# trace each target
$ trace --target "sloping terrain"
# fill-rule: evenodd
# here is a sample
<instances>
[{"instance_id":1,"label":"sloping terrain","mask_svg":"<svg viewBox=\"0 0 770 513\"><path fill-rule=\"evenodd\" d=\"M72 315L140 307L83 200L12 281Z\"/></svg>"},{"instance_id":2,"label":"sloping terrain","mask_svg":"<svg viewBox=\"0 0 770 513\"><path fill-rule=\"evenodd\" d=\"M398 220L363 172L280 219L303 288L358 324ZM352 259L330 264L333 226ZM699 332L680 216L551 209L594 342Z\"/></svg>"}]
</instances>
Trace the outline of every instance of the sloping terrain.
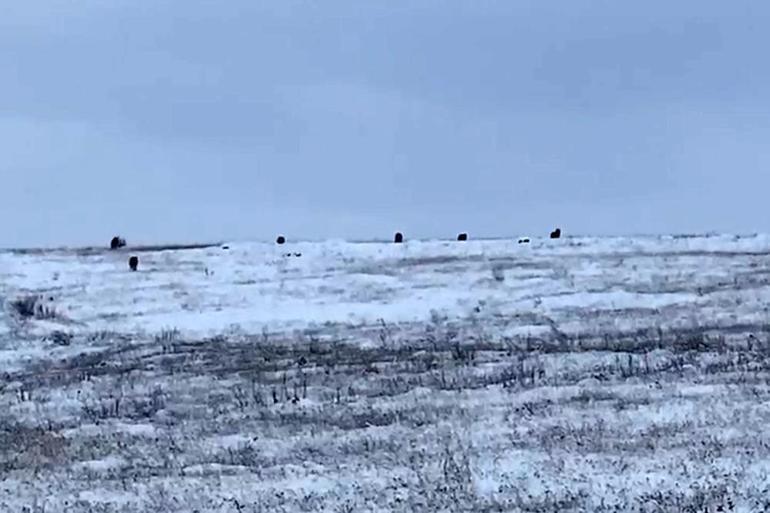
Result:
<instances>
[{"instance_id":1,"label":"sloping terrain","mask_svg":"<svg viewBox=\"0 0 770 513\"><path fill-rule=\"evenodd\" d=\"M129 251L0 252L0 402L0 511L56 512L457 511L593 512L598 511L762 511L770 509L770 434L770 329L767 306L770 295L770 238L710 237L536 239L528 246L509 241L370 243L229 244L229 249L207 247L141 251L139 273L128 272Z\"/></svg>"}]
</instances>

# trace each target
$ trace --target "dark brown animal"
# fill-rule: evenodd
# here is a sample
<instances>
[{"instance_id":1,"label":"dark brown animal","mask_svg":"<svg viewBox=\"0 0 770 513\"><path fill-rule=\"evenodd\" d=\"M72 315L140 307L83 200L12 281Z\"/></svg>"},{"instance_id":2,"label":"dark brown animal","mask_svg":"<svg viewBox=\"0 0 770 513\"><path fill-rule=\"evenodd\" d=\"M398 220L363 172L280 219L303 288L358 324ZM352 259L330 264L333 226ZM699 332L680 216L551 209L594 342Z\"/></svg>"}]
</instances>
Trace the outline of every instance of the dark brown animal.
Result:
<instances>
[{"instance_id":1,"label":"dark brown animal","mask_svg":"<svg viewBox=\"0 0 770 513\"><path fill-rule=\"evenodd\" d=\"M286 241L285 237L281 235L282 236L278 236L276 240L276 243L280 245L284 244Z\"/></svg>"},{"instance_id":2,"label":"dark brown animal","mask_svg":"<svg viewBox=\"0 0 770 513\"><path fill-rule=\"evenodd\" d=\"M132 272L134 272L138 270L139 260L137 256L131 256L129 259L129 267Z\"/></svg>"},{"instance_id":3,"label":"dark brown animal","mask_svg":"<svg viewBox=\"0 0 770 513\"><path fill-rule=\"evenodd\" d=\"M555 230L551 232L550 237L552 239L559 239L561 236L561 230L560 228L556 228Z\"/></svg>"},{"instance_id":4,"label":"dark brown animal","mask_svg":"<svg viewBox=\"0 0 770 513\"><path fill-rule=\"evenodd\" d=\"M457 241L466 241L468 240L468 236L467 233L460 233L457 237Z\"/></svg>"},{"instance_id":5,"label":"dark brown animal","mask_svg":"<svg viewBox=\"0 0 770 513\"><path fill-rule=\"evenodd\" d=\"M126 241L120 237L116 236L117 237L113 237L110 244L110 248L113 250L121 248L126 246Z\"/></svg>"},{"instance_id":6,"label":"dark brown animal","mask_svg":"<svg viewBox=\"0 0 770 513\"><path fill-rule=\"evenodd\" d=\"M403 235L401 232L397 232L394 237L394 243L403 243L403 239L404 239Z\"/></svg>"}]
</instances>

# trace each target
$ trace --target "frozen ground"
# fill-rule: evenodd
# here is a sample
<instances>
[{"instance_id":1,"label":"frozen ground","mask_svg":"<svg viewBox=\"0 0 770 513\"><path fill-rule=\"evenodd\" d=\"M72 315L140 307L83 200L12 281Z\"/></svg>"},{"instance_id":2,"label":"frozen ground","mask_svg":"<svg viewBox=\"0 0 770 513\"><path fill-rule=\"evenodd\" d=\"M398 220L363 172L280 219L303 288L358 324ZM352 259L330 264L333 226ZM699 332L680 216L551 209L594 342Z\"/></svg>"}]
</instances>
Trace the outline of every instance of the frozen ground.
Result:
<instances>
[{"instance_id":1,"label":"frozen ground","mask_svg":"<svg viewBox=\"0 0 770 513\"><path fill-rule=\"evenodd\" d=\"M770 511L770 329L770 238L716 236L535 240L528 246L509 241L370 243L230 244L228 251L218 247L140 252L140 272L127 272L128 251L0 252L0 408L0 512L345 512L404 511L561 512Z\"/></svg>"}]
</instances>

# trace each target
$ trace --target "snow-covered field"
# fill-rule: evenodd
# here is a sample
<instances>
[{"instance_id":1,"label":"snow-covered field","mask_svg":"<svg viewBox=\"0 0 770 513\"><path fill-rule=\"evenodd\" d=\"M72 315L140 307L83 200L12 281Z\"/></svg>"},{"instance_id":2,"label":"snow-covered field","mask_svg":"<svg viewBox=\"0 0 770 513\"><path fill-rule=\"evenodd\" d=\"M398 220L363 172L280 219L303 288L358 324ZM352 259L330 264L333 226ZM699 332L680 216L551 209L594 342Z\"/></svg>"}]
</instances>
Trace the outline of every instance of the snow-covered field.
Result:
<instances>
[{"instance_id":1,"label":"snow-covered field","mask_svg":"<svg viewBox=\"0 0 770 513\"><path fill-rule=\"evenodd\" d=\"M0 252L0 512L367 512L404 511L559 512L770 511L770 237L685 237L535 239L529 246L510 241L359 243L234 244L198 249L140 251L140 272L128 272L130 249Z\"/></svg>"}]
</instances>

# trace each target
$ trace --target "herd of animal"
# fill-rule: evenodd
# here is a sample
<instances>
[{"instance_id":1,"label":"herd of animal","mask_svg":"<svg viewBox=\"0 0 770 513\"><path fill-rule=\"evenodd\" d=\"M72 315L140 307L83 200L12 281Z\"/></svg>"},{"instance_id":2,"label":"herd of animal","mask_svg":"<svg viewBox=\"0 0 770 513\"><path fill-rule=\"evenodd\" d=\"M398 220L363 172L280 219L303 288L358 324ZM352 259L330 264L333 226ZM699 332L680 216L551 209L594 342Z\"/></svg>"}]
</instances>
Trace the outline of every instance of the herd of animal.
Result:
<instances>
[{"instance_id":1,"label":"herd of animal","mask_svg":"<svg viewBox=\"0 0 770 513\"><path fill-rule=\"evenodd\" d=\"M110 243L110 250L116 250L127 246L126 240L118 236L114 236ZM128 262L130 271L137 272L139 265L139 258L135 255L131 255ZM400 232L396 232L394 239L394 243L399 244L404 242L404 235ZM557 228L549 234L551 239L557 239L561 238L561 229ZM458 234L456 241L463 242L468 240L468 234L464 232ZM283 245L287 242L285 236L279 235L276 240L276 245ZM301 257L302 253L293 252L284 254L287 257ZM521 238L517 240L519 244L526 244L530 242L530 238ZM229 249L229 246L223 246L223 249Z\"/></svg>"}]
</instances>

